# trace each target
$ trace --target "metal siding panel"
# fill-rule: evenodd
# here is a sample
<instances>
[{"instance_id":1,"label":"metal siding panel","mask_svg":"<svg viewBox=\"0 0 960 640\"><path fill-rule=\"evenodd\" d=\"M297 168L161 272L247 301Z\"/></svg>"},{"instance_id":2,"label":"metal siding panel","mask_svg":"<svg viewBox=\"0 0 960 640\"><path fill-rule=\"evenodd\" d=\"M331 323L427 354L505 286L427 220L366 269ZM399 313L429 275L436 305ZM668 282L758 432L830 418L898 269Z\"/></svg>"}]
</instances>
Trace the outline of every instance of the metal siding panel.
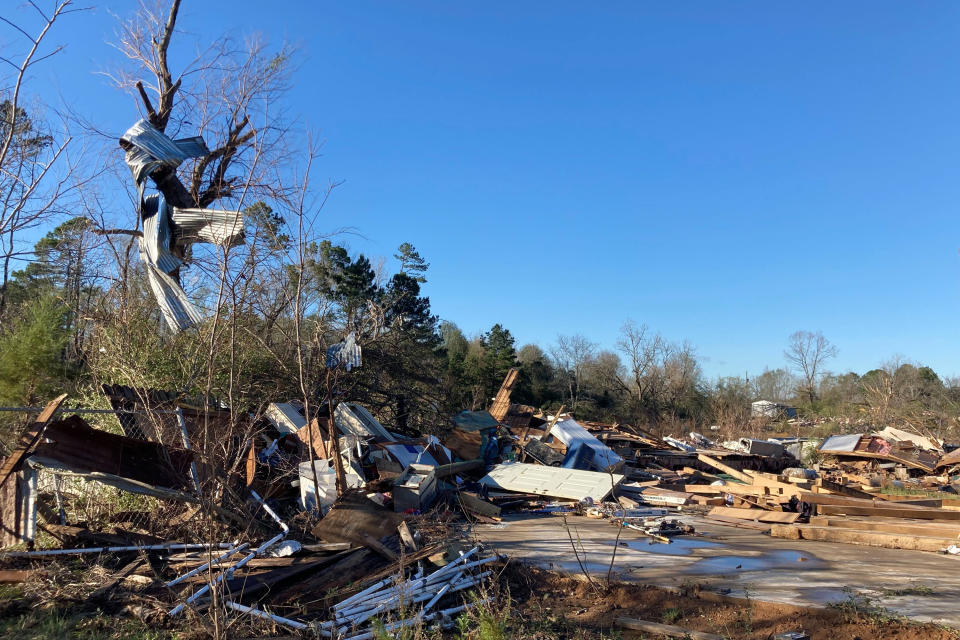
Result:
<instances>
[{"instance_id":1,"label":"metal siding panel","mask_svg":"<svg viewBox=\"0 0 960 640\"><path fill-rule=\"evenodd\" d=\"M521 463L502 463L494 467L480 482L490 487L511 491L577 500L591 498L597 501L603 500L615 486L619 485L624 479L624 475L616 474L612 475L598 472L568 469Z\"/></svg>"}]
</instances>

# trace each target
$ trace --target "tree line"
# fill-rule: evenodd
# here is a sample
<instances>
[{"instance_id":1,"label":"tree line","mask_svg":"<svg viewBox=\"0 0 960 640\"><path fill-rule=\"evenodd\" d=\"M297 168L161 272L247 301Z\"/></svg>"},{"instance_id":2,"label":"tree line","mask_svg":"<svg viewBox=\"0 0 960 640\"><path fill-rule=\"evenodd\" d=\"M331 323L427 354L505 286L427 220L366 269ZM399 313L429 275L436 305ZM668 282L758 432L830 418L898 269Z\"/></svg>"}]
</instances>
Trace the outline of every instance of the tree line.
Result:
<instances>
[{"instance_id":1,"label":"tree line","mask_svg":"<svg viewBox=\"0 0 960 640\"><path fill-rule=\"evenodd\" d=\"M752 376L706 378L693 344L669 339L642 323L626 319L613 346L605 348L581 334L555 336L540 343L518 345L507 326L496 324L478 335L466 335L454 321L437 318L422 290L431 268L412 242L401 243L391 261L351 251L336 231L324 228L323 208L337 183L318 184L313 175L318 148L312 135L302 135L281 108L296 60L295 50L254 39L239 42L227 35L193 48L201 53L181 69L171 69L167 50L187 35L175 30L180 1L174 0L166 10L143 7L120 23L116 45L123 59L106 77L139 104L140 113L159 129L204 136L213 152L183 164L176 173L186 202L241 210L246 242L240 246L193 245L177 277L205 319L187 331L171 332L164 324L138 253L143 226L130 203L138 199L115 139L86 121L54 117L35 101L24 101L33 68L60 50L44 48L44 39L74 8L65 0L36 24L17 24L18 33L38 33L6 56L15 70L0 76L0 310L0 405L34 406L64 391L91 405L102 404L98 385L110 382L177 392L207 406L227 406L239 414L261 413L268 402L300 399L309 416L322 411L331 399L361 402L393 429L410 435L443 431L456 411L486 408L510 367L520 369L513 401L549 412L564 407L581 419L634 424L664 435L717 425L734 431L751 425L750 402L762 399L798 406L804 420L830 419L840 427L862 424L905 424L950 433L957 425L960 385L923 366L896 358L869 372L834 374L827 369L838 350L820 332L800 331L786 338L783 366ZM352 334L363 349L363 367L327 376L326 351ZM12 425L14 413L0 417Z\"/></svg>"}]
</instances>

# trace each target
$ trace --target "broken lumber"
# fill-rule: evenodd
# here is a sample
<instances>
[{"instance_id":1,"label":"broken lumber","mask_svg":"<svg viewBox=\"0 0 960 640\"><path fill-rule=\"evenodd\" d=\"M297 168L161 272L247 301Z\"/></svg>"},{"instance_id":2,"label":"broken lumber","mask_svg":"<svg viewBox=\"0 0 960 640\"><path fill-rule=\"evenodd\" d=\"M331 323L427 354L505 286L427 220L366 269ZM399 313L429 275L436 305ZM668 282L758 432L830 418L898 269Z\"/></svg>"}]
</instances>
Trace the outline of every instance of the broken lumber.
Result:
<instances>
[{"instance_id":1,"label":"broken lumber","mask_svg":"<svg viewBox=\"0 0 960 640\"><path fill-rule=\"evenodd\" d=\"M844 505L829 505L817 504L817 515L881 516L886 517L929 520L960 520L960 511L931 508L883 507Z\"/></svg>"},{"instance_id":2,"label":"broken lumber","mask_svg":"<svg viewBox=\"0 0 960 640\"><path fill-rule=\"evenodd\" d=\"M747 484L753 484L754 478L741 471L727 465L705 454L699 453L697 456L699 461L700 461Z\"/></svg>"},{"instance_id":3,"label":"broken lumber","mask_svg":"<svg viewBox=\"0 0 960 640\"><path fill-rule=\"evenodd\" d=\"M956 523L931 521L917 522L906 520L892 520L875 518L863 519L856 519L821 516L812 516L809 523L816 526L841 528L892 534L939 537L956 539L960 538L960 522Z\"/></svg>"},{"instance_id":4,"label":"broken lumber","mask_svg":"<svg viewBox=\"0 0 960 640\"><path fill-rule=\"evenodd\" d=\"M664 636L675 638L688 638L692 640L724 640L724 637L716 634L691 630L676 626L664 624L632 618L621 617L616 619L616 625L623 628L657 634Z\"/></svg>"},{"instance_id":5,"label":"broken lumber","mask_svg":"<svg viewBox=\"0 0 960 640\"><path fill-rule=\"evenodd\" d=\"M771 528L770 535L774 537L844 543L885 548L940 552L945 548L956 542L956 538L948 538L892 534L831 527L824 527L808 525L795 525L773 524Z\"/></svg>"},{"instance_id":6,"label":"broken lumber","mask_svg":"<svg viewBox=\"0 0 960 640\"><path fill-rule=\"evenodd\" d=\"M462 507L474 514L478 514L489 518L496 519L500 518L501 512L500 507L484 500L475 495L465 491L461 491L458 495Z\"/></svg>"},{"instance_id":7,"label":"broken lumber","mask_svg":"<svg viewBox=\"0 0 960 640\"><path fill-rule=\"evenodd\" d=\"M794 523L800 517L800 513L782 512L774 512L757 509L744 509L718 506L713 508L707 515L711 517L718 516L747 520L755 520L759 522L780 523Z\"/></svg>"}]
</instances>

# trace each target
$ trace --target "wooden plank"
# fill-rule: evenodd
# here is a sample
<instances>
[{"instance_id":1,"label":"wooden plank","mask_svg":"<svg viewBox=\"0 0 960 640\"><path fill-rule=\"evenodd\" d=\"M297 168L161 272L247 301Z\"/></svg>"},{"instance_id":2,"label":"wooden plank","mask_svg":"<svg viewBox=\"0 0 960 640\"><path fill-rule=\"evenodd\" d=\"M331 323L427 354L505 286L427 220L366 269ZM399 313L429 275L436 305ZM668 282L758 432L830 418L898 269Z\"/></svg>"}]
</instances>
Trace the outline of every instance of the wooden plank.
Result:
<instances>
[{"instance_id":1,"label":"wooden plank","mask_svg":"<svg viewBox=\"0 0 960 640\"><path fill-rule=\"evenodd\" d=\"M499 518L501 514L501 508L498 506L481 499L475 495L465 491L461 491L458 495L462 506L472 512L491 518Z\"/></svg>"},{"instance_id":2,"label":"wooden plank","mask_svg":"<svg viewBox=\"0 0 960 640\"><path fill-rule=\"evenodd\" d=\"M839 495L868 499L873 499L872 495L861 490L838 483L827 480L821 478L819 481L819 486Z\"/></svg>"},{"instance_id":3,"label":"wooden plank","mask_svg":"<svg viewBox=\"0 0 960 640\"><path fill-rule=\"evenodd\" d=\"M63 401L67 398L67 394L63 394L48 403L36 419L21 435L18 441L16 449L8 456L0 468L0 484L5 483L9 476L19 467L23 460L40 440L41 436L47 425Z\"/></svg>"},{"instance_id":4,"label":"wooden plank","mask_svg":"<svg viewBox=\"0 0 960 640\"><path fill-rule=\"evenodd\" d=\"M715 507L707 514L710 516L720 516L730 518L737 518L747 520L755 520L760 522L779 523L793 523L800 517L800 513L782 512L771 512L758 509L742 509L730 507Z\"/></svg>"},{"instance_id":5,"label":"wooden plank","mask_svg":"<svg viewBox=\"0 0 960 640\"><path fill-rule=\"evenodd\" d=\"M754 478L741 471L727 465L705 454L699 453L697 456L698 460L716 469L748 484L752 484L754 479Z\"/></svg>"},{"instance_id":6,"label":"wooden plank","mask_svg":"<svg viewBox=\"0 0 960 640\"><path fill-rule=\"evenodd\" d=\"M417 552L418 547L414 538L406 522L404 521L398 526L398 530L401 542L404 548L405 553Z\"/></svg>"},{"instance_id":7,"label":"wooden plank","mask_svg":"<svg viewBox=\"0 0 960 640\"><path fill-rule=\"evenodd\" d=\"M8 584L25 582L38 572L31 570L0 570L0 583Z\"/></svg>"},{"instance_id":8,"label":"wooden plank","mask_svg":"<svg viewBox=\"0 0 960 640\"><path fill-rule=\"evenodd\" d=\"M960 511L956 511L941 509L882 507L842 505L817 505L817 515L843 515L876 516L930 520L960 520Z\"/></svg>"},{"instance_id":9,"label":"wooden plank","mask_svg":"<svg viewBox=\"0 0 960 640\"><path fill-rule=\"evenodd\" d=\"M435 467L433 475L437 478L444 478L450 476L457 475L471 471L483 469L484 465L482 460L471 460L443 465Z\"/></svg>"},{"instance_id":10,"label":"wooden plank","mask_svg":"<svg viewBox=\"0 0 960 640\"><path fill-rule=\"evenodd\" d=\"M327 514L312 530L313 535L326 542L352 542L362 546L366 545L361 534L367 534L378 540L388 535L396 535L397 527L404 517L378 505L370 500L362 492L350 492L342 497Z\"/></svg>"},{"instance_id":11,"label":"wooden plank","mask_svg":"<svg viewBox=\"0 0 960 640\"><path fill-rule=\"evenodd\" d=\"M712 521L721 524L743 528L768 532L771 525L761 523L751 520L745 520L734 518L729 518L722 516L713 516L707 515L706 517Z\"/></svg>"},{"instance_id":12,"label":"wooden plank","mask_svg":"<svg viewBox=\"0 0 960 640\"><path fill-rule=\"evenodd\" d=\"M696 631L672 625L669 625L627 617L620 617L616 619L616 625L623 628L675 638L686 638L692 640L724 640L724 636L711 633Z\"/></svg>"},{"instance_id":13,"label":"wooden plank","mask_svg":"<svg viewBox=\"0 0 960 640\"><path fill-rule=\"evenodd\" d=\"M509 369L501 386L492 404L489 409L489 413L498 421L502 421L507 415L510 404L510 397L519 372L518 367Z\"/></svg>"},{"instance_id":14,"label":"wooden plank","mask_svg":"<svg viewBox=\"0 0 960 640\"><path fill-rule=\"evenodd\" d=\"M88 595L87 598L95 600L107 595L121 582L128 576L134 573L143 565L147 563L146 557L142 552L137 558L111 575L105 584Z\"/></svg>"},{"instance_id":15,"label":"wooden plank","mask_svg":"<svg viewBox=\"0 0 960 640\"><path fill-rule=\"evenodd\" d=\"M399 559L399 555L395 552L387 547L368 533L364 532L360 532L359 537L363 544L389 560L394 561Z\"/></svg>"},{"instance_id":16,"label":"wooden plank","mask_svg":"<svg viewBox=\"0 0 960 640\"><path fill-rule=\"evenodd\" d=\"M807 525L790 525L772 524L771 529L771 536L792 539L798 539L853 544L885 548L938 552L956 542L956 538L948 538L894 534L830 527L822 527Z\"/></svg>"},{"instance_id":17,"label":"wooden plank","mask_svg":"<svg viewBox=\"0 0 960 640\"><path fill-rule=\"evenodd\" d=\"M857 519L823 516L812 516L809 523L815 526L840 528L896 534L951 538L956 539L960 538L960 522L953 524L933 521L919 522L904 520L883 520L874 518L862 519Z\"/></svg>"}]
</instances>

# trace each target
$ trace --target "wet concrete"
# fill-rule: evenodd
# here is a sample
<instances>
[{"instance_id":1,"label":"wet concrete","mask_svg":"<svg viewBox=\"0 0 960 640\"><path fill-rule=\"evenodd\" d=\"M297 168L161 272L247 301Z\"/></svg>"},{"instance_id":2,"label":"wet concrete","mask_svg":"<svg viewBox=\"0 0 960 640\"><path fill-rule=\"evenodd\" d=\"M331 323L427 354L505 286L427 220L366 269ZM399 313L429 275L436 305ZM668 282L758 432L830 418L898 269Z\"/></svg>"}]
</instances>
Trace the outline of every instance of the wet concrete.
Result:
<instances>
[{"instance_id":1,"label":"wet concrete","mask_svg":"<svg viewBox=\"0 0 960 640\"><path fill-rule=\"evenodd\" d=\"M509 516L499 525L475 525L473 534L503 554L547 568L581 574L581 565L594 576L606 577L614 548L613 577L622 581L678 587L695 583L718 592L740 597L805 606L822 606L847 599L852 591L874 599L874 603L915 619L960 627L960 558L927 552L884 549L838 543L782 540L754 530L723 526L691 515L680 518L694 526L703 537L678 536L671 545L651 541L626 528L616 542L618 529L607 521L568 516L566 528L562 518L554 516ZM912 587L921 587L908 595L897 595L896 591Z\"/></svg>"}]
</instances>

